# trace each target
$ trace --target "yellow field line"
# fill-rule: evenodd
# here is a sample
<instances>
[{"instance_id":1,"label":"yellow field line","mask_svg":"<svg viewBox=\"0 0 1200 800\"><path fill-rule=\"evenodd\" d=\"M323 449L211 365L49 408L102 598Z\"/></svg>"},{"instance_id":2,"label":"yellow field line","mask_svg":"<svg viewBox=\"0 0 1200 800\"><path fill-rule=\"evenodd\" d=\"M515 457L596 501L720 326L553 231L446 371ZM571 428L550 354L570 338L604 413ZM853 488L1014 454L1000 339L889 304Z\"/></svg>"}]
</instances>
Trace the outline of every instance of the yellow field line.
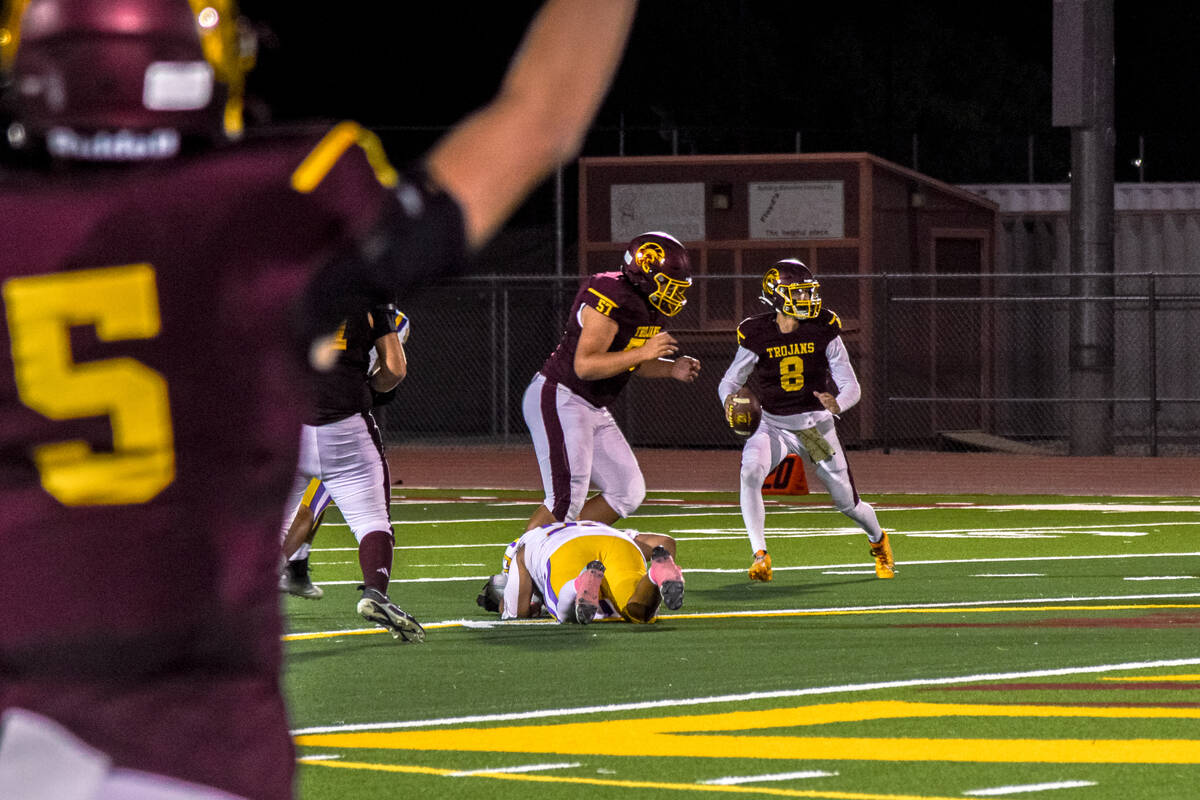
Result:
<instances>
[{"instance_id":1,"label":"yellow field line","mask_svg":"<svg viewBox=\"0 0 1200 800\"><path fill-rule=\"evenodd\" d=\"M1157 682L1189 682L1200 681L1200 674L1195 675L1148 675L1134 676L1112 677L1101 677L1100 680L1107 681L1142 682L1150 681Z\"/></svg>"},{"instance_id":2,"label":"yellow field line","mask_svg":"<svg viewBox=\"0 0 1200 800\"><path fill-rule=\"evenodd\" d=\"M962 799L923 795L906 795L818 790L792 790L779 788L618 780L584 777L572 777L495 772L460 776L526 782L588 785L620 788L751 794L784 797L815 798L821 800L960 800ZM299 762L305 765L345 769L440 776L456 775L461 771L422 766L378 764L328 760L306 760L300 757Z\"/></svg>"},{"instance_id":3,"label":"yellow field line","mask_svg":"<svg viewBox=\"0 0 1200 800\"><path fill-rule=\"evenodd\" d=\"M719 612L673 615L660 617L661 621L683 621L701 619L761 618L772 617L838 616L884 614L928 614L1075 611L1116 611L1139 610L1200 609L1200 604L1179 604L1056 605L1027 607L1017 606L977 607L901 608L879 609L827 609L816 611L795 610L784 611L740 612L735 613ZM382 628L288 634L281 637L286 642L333 638L341 636L386 633ZM425 625L427 630L465 626L463 620ZM515 624L553 624L553 620L538 621L522 621Z\"/></svg>"},{"instance_id":4,"label":"yellow field line","mask_svg":"<svg viewBox=\"0 0 1200 800\"><path fill-rule=\"evenodd\" d=\"M1109 605L1067 605L1033 606L965 607L865 609L826 609L815 611L798 610L779 612L770 611L728 614L724 613L709 613L674 615L659 619L692 619L746 617L839 616L877 614L915 614L1027 612L1063 611L1106 611L1129 610L1192 609L1200 608L1200 604L1113 604Z\"/></svg>"}]
</instances>

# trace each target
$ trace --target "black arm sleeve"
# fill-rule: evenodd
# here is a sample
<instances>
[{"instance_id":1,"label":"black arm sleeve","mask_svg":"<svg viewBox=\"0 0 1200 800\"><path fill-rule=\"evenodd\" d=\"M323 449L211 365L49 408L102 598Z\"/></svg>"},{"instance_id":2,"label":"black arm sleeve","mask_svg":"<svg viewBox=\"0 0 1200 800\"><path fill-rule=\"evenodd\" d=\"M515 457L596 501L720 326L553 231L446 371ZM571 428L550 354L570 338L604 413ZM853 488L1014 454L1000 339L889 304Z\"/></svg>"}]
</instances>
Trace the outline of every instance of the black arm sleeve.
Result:
<instances>
[{"instance_id":1,"label":"black arm sleeve","mask_svg":"<svg viewBox=\"0 0 1200 800\"><path fill-rule=\"evenodd\" d=\"M454 198L432 186L418 174L400 184L367 234L336 255L317 272L306 291L298 323L299 333L307 343L335 329L341 320L354 313L412 295L424 285L456 276L467 269L466 236L462 213Z\"/></svg>"}]
</instances>

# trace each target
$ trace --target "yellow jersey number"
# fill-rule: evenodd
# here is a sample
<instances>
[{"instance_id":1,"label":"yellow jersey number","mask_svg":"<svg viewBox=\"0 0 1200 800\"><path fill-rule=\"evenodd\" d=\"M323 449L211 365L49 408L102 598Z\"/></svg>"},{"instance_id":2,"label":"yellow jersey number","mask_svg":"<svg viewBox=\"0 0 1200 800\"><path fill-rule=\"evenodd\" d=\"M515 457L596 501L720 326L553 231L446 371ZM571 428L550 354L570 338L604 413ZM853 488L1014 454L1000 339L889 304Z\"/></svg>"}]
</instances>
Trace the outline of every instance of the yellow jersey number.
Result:
<instances>
[{"instance_id":1,"label":"yellow jersey number","mask_svg":"<svg viewBox=\"0 0 1200 800\"><path fill-rule=\"evenodd\" d=\"M781 359L779 365L781 387L786 391L798 391L804 387L803 360L797 356L789 356Z\"/></svg>"},{"instance_id":2,"label":"yellow jersey number","mask_svg":"<svg viewBox=\"0 0 1200 800\"><path fill-rule=\"evenodd\" d=\"M8 279L2 288L12 349L15 379L20 399L28 407L55 421L107 416L112 425L113 453L97 453L82 439L37 445L32 452L44 490L66 506L119 505L148 502L174 481L175 458L167 383L161 374L134 359L122 357L80 363L73 361L70 344L70 327L92 324L100 341L148 339L159 335L161 323L154 267L144 263Z\"/></svg>"},{"instance_id":3,"label":"yellow jersey number","mask_svg":"<svg viewBox=\"0 0 1200 800\"><path fill-rule=\"evenodd\" d=\"M648 339L649 338L632 337L624 348L624 351L630 351L644 346ZM627 372L633 372L638 368L638 364L628 368Z\"/></svg>"}]
</instances>

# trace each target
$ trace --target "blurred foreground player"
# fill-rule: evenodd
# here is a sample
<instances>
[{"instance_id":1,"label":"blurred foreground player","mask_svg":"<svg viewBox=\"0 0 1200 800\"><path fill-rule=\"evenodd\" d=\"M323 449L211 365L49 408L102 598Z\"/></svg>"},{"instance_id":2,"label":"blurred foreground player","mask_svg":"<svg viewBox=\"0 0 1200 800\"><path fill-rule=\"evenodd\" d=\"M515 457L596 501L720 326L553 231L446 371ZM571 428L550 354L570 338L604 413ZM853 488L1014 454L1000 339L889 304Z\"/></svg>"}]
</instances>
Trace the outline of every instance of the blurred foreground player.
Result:
<instances>
[{"instance_id":1,"label":"blurred foreground player","mask_svg":"<svg viewBox=\"0 0 1200 800\"><path fill-rule=\"evenodd\" d=\"M820 301L819 284L806 266L795 258L778 261L763 275L761 300L773 310L741 321L737 329L738 348L717 389L728 414L732 396L747 384L762 405L761 421L743 445L740 478L740 506L754 556L748 575L752 580L771 581L772 566L765 539L765 508L761 489L767 474L791 453L814 465L816 473L829 492L836 508L867 532L877 578L894 578L895 567L888 537L879 524L873 507L859 498L843 448L836 434L835 417L856 404L862 392L840 335L841 320ZM837 396L825 390L830 378L837 387Z\"/></svg>"},{"instance_id":2,"label":"blurred foreground player","mask_svg":"<svg viewBox=\"0 0 1200 800\"><path fill-rule=\"evenodd\" d=\"M701 362L689 356L674 357L678 350L677 340L662 328L666 319L677 315L686 303L686 292L691 283L691 267L687 250L674 236L658 231L638 235L628 244L621 269L592 275L576 295L561 341L529 384L523 398L522 411L533 442L546 497L529 518L527 530L556 521L593 520L610 524L635 512L645 497L646 484L634 452L608 409L634 374L652 378L672 378L689 384L697 378ZM589 499L587 494L593 483L600 491Z\"/></svg>"},{"instance_id":3,"label":"blurred foreground player","mask_svg":"<svg viewBox=\"0 0 1200 800\"><path fill-rule=\"evenodd\" d=\"M493 234L530 189L576 151L618 63L635 7L633 0L550 0L537 15L494 100L446 135L411 174L393 171L372 135L347 122L319 135L264 136L238 142L243 76L254 54L229 0L18 0L5 6L0 42L8 141L16 152L0 175L4 244L0 251L0 501L0 581L4 594L0 641L0 797L24 800L290 800L295 758L280 684L279 539L285 496L296 465L301 410L294 398L310 364L325 365L337 321L454 269Z\"/></svg>"}]
</instances>

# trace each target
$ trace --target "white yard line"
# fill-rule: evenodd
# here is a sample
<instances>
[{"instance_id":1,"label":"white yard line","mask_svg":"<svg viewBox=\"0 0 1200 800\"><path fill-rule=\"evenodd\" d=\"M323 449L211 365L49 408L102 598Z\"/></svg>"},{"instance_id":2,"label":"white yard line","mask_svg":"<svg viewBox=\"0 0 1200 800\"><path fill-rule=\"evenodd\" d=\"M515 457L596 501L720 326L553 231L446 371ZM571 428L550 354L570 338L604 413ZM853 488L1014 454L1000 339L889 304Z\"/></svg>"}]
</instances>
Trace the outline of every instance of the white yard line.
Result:
<instances>
[{"instance_id":1,"label":"white yard line","mask_svg":"<svg viewBox=\"0 0 1200 800\"><path fill-rule=\"evenodd\" d=\"M750 783L788 781L788 780L838 776L840 773L814 770L785 773L779 773L763 775L745 776L733 776L707 780L697 782L704 785L737 785Z\"/></svg>"},{"instance_id":2,"label":"white yard line","mask_svg":"<svg viewBox=\"0 0 1200 800\"><path fill-rule=\"evenodd\" d=\"M889 689L965 684L987 681L1016 680L1200 665L1200 658L1119 663L1002 673L983 673L957 676L813 687L767 692L753 692L701 697L664 699L652 701L567 708L555 708L495 714L310 727L291 731L293 736L356 731L398 729L513 721L557 717L576 717L687 706L742 703L752 701L827 695L860 693Z\"/></svg>"},{"instance_id":3,"label":"white yard line","mask_svg":"<svg viewBox=\"0 0 1200 800\"><path fill-rule=\"evenodd\" d=\"M575 768L582 765L578 762L570 763L536 764L469 770L445 773L444 777L467 777L497 773L503 773L507 774Z\"/></svg>"},{"instance_id":4,"label":"white yard line","mask_svg":"<svg viewBox=\"0 0 1200 800\"><path fill-rule=\"evenodd\" d=\"M1198 576L1184 575L1176 575L1174 576L1152 576L1130 577L1124 577L1123 580L1130 581L1157 581L1180 580L1196 580Z\"/></svg>"},{"instance_id":5,"label":"white yard line","mask_svg":"<svg viewBox=\"0 0 1200 800\"><path fill-rule=\"evenodd\" d=\"M998 558L923 560L897 562L898 567L952 564L991 564L1003 562L1041 562L1091 560L1112 560L1142 558L1167 558L1200 557L1200 552L1184 553L1153 553L1063 556L1041 556ZM776 572L795 571L820 571L826 574L863 574L862 563L824 565L773 567ZM391 583L419 583L487 580L491 574L462 576L409 578L392 577ZM689 568L685 572L700 574L739 574L745 571L741 568ZM361 579L336 581L314 581L317 585L326 586L361 584ZM328 548L323 550L314 550L313 553L330 552L353 548ZM314 559L313 564L319 566L326 562ZM426 549L415 547L395 549ZM1194 576L1179 576L1186 579ZM849 570L841 573L836 570Z\"/></svg>"},{"instance_id":6,"label":"white yard line","mask_svg":"<svg viewBox=\"0 0 1200 800\"><path fill-rule=\"evenodd\" d=\"M1089 781L1071 780L1046 783L1007 786L970 790L963 792L964 795L985 797L992 796L1004 796L1013 794L1070 788L1077 788L1097 785L1097 782Z\"/></svg>"}]
</instances>

